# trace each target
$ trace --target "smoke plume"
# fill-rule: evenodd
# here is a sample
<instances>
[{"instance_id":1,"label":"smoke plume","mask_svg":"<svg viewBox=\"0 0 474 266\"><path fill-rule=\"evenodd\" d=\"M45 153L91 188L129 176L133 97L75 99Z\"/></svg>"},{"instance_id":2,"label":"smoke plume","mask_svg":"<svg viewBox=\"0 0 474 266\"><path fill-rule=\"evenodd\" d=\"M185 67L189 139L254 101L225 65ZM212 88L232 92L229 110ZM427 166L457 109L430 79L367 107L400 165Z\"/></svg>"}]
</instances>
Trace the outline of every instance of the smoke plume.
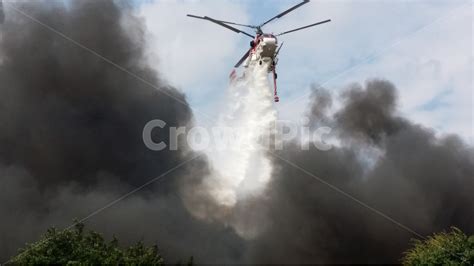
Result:
<instances>
[{"instance_id":1,"label":"smoke plume","mask_svg":"<svg viewBox=\"0 0 474 266\"><path fill-rule=\"evenodd\" d=\"M1 27L0 104L0 178L1 185L0 224L0 257L3 262L27 242L35 241L49 226L68 227L74 218L82 218L137 187L193 157L193 153L183 147L178 151L151 151L143 144L142 131L145 124L152 119L162 119L169 126L183 126L192 124L192 114L184 95L162 81L155 71L144 63L145 30L140 19L135 17L125 4L115 1L102 0L98 1L70 1L66 7L60 2L34 1L4 5L11 15ZM218 245L221 238L237 239L233 233L221 225L210 225L197 221L187 213L177 192L180 183L199 178L208 171L204 157L199 157L134 195L90 219L91 226L102 232L119 235L124 242L143 240L157 241L172 263L174 259L186 259L191 255L225 261L234 247ZM155 86L155 89L86 50L91 50ZM166 129L153 131L154 140L169 143ZM87 48L83 48L27 17L26 14ZM196 243L204 242L203 237L210 241L209 248L198 250ZM201 255L209 251L216 252L211 255ZM226 258L220 258L218 254L225 254Z\"/></svg>"},{"instance_id":2,"label":"smoke plume","mask_svg":"<svg viewBox=\"0 0 474 266\"><path fill-rule=\"evenodd\" d=\"M4 1L0 0L0 24L2 24L4 22L5 16L3 8L3 2Z\"/></svg>"},{"instance_id":3,"label":"smoke plume","mask_svg":"<svg viewBox=\"0 0 474 266\"><path fill-rule=\"evenodd\" d=\"M339 141L330 151L321 151L311 145L309 150L301 150L297 141L286 142L282 151L256 152L250 161L268 162L265 184L258 192L235 198L232 204L219 204L211 191L220 185L213 183L220 174L228 175L238 170L233 163L216 166L214 158L201 155L185 146L176 151L151 151L142 142L142 129L149 120L162 119L168 126L192 126L193 115L184 95L162 80L157 72L145 63L146 30L141 22L123 2L110 0L68 1L67 5L49 1L4 4L8 16L0 27L0 210L0 260L5 261L27 242L34 242L49 226L68 227L74 218L85 217L128 192L180 164L185 164L149 186L86 220L88 226L108 236L115 234L125 244L134 241L156 242L168 263L194 256L197 263L278 263L397 262L414 235L320 182L320 178L382 212L423 236L455 225L469 234L474 233L474 150L455 135L438 136L430 129L412 122L397 113L397 91L392 83L382 80L372 80L363 85L351 85L337 98L324 88L315 89L307 112L311 129L323 125L333 128L332 136ZM222 122L231 126L273 121L275 112L261 101L258 110L232 109L230 120ZM117 67L54 32L51 27L121 67ZM153 132L154 139L168 142L167 128ZM249 158L238 152L224 155L220 158ZM268 114L266 118L241 115L231 116L235 114ZM251 171L244 171L246 180L255 181ZM147 84L126 73L124 69L146 80ZM262 90L261 100L270 92ZM335 101L342 103L336 108Z\"/></svg>"},{"instance_id":4,"label":"smoke plume","mask_svg":"<svg viewBox=\"0 0 474 266\"><path fill-rule=\"evenodd\" d=\"M331 126L340 143L329 151L320 151L313 146L309 151L300 151L298 143L287 143L285 149L273 157L275 170L264 199L259 204L259 212L264 212L267 220L266 232L252 243L252 261L274 263L398 263L403 251L407 249L410 238L416 236L385 218L319 181L318 178L333 185L424 236L455 226L470 234L474 232L474 151L456 135L436 136L433 131L397 115L396 89L390 82L382 80L371 80L363 86L357 84L349 86L341 96L342 108L330 111L333 100L328 91L322 88L314 90L309 116L311 124L317 124L323 121ZM304 170L314 175L310 176Z\"/></svg>"}]
</instances>

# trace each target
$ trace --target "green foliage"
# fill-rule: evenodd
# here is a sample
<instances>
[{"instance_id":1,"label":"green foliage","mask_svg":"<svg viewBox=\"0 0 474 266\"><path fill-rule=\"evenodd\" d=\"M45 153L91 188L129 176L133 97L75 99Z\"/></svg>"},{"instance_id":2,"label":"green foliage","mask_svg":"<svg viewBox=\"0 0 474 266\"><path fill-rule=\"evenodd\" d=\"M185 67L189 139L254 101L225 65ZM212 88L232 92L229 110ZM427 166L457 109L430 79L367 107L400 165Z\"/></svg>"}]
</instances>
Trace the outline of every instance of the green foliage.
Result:
<instances>
[{"instance_id":1,"label":"green foliage","mask_svg":"<svg viewBox=\"0 0 474 266\"><path fill-rule=\"evenodd\" d=\"M469 237L465 235L462 231L454 227L449 233L444 232L436 234L423 241L418 240L414 240L414 244L412 248L405 252L403 260L402 259L404 265L474 265L474 235Z\"/></svg>"},{"instance_id":2,"label":"green foliage","mask_svg":"<svg viewBox=\"0 0 474 266\"><path fill-rule=\"evenodd\" d=\"M139 265L163 265L163 259L158 253L158 249L156 245L149 247L144 246L141 241L136 244L125 249L121 249L118 245L118 240L114 237L112 241L106 242L101 234L91 231L88 234L84 233L84 225L78 222L75 227L71 229L59 230L52 228L38 241L32 244L28 244L20 253L11 259L9 263L22 265L29 264L58 264L67 265L116 264Z\"/></svg>"}]
</instances>

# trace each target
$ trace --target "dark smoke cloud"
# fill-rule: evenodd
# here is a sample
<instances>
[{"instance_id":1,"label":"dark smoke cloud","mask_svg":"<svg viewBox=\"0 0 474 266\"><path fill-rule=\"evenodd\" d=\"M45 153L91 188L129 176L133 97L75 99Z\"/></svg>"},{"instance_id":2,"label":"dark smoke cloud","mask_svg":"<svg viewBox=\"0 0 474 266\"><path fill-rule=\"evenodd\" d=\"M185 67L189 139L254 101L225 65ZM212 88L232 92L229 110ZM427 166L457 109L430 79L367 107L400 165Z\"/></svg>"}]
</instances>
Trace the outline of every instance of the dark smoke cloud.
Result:
<instances>
[{"instance_id":1,"label":"dark smoke cloud","mask_svg":"<svg viewBox=\"0 0 474 266\"><path fill-rule=\"evenodd\" d=\"M102 0L85 1L69 1L66 7L61 2L33 1L10 4L46 24L158 87L158 91L11 9L9 20L1 27L0 56L0 195L0 258L2 263L28 241L33 241L50 226L67 227L75 217L82 218L134 188L194 156L184 148L179 151L149 151L142 142L142 131L145 124L152 119L162 119L169 126L191 125L192 113L186 102L185 96L162 81L154 70L146 65L144 58L145 30L139 18L134 17L125 2ZM193 179L199 179L207 173L207 163L203 158L199 158L88 221L92 227L109 235L115 234L125 242L142 240L158 242L169 262L193 256L210 260L231 261L233 250L238 250L239 238L225 226L199 222L188 214L177 195L179 185ZM155 137L168 143L165 129L154 133ZM223 246L222 241L232 243Z\"/></svg>"},{"instance_id":2,"label":"dark smoke cloud","mask_svg":"<svg viewBox=\"0 0 474 266\"><path fill-rule=\"evenodd\" d=\"M192 125L192 113L189 107L168 97L12 10L8 10L9 17L0 28L0 259L4 261L26 242L34 241L50 226L67 227L75 217L84 217L141 184L195 155L184 147L179 151L152 152L145 147L141 138L143 126L151 119L162 119L171 126ZM222 209L198 186L211 171L204 157L200 157L136 194L86 221L89 226L109 236L116 234L125 244L134 241L157 242L168 263L194 255L197 263L282 263L397 262L413 235L336 192L275 157L273 179L263 195L242 201L233 209ZM330 125L341 143L326 153L315 148L302 152L296 143L287 143L279 155L364 201L423 235L456 225L471 235L474 231L474 150L456 136L438 137L430 130L397 115L396 88L389 82L374 79L364 86L353 84L341 97L342 107L334 111L334 97L324 88L316 88L308 112L312 126ZM67 7L50 1L14 3L17 7L154 84L185 103L185 96L161 80L156 72L144 63L145 30L139 18L134 17L123 2L109 0L69 1ZM193 208L219 214L217 219L198 220L187 209ZM250 233L248 238L239 237L234 227ZM160 130L155 137L166 141L166 135ZM191 203L182 198L201 199Z\"/></svg>"},{"instance_id":3,"label":"dark smoke cloud","mask_svg":"<svg viewBox=\"0 0 474 266\"><path fill-rule=\"evenodd\" d=\"M340 146L326 152L314 148L308 151L301 151L298 145L289 142L279 155L390 216L422 235L426 235L456 226L470 234L474 233L474 151L458 137L453 135L438 137L430 130L398 116L396 112L396 89L389 81L371 80L364 86L355 84L347 88L341 97L343 105L331 115L316 105L332 102L328 92L320 88L316 90L310 110L310 120L315 124L322 118L327 120L341 140ZM410 238L415 236L290 165L276 158L274 162L276 167L272 182L260 207L268 219L265 233L253 243L251 259L258 262L288 263L397 263L408 246ZM366 163L367 157L371 157L372 163Z\"/></svg>"},{"instance_id":4,"label":"dark smoke cloud","mask_svg":"<svg viewBox=\"0 0 474 266\"><path fill-rule=\"evenodd\" d=\"M183 125L189 122L191 113L188 107L116 68L43 27L23 17L18 16L4 26L1 47L4 56L0 76L2 87L0 105L5 111L1 113L0 157L6 164L21 164L37 177L41 186L48 186L73 180L83 184L94 182L96 173L102 171L116 175L127 183L135 185L142 183L149 175L169 168L181 159L178 152L156 153L148 150L142 145L141 132L144 125L151 119L160 118L172 126ZM143 50L141 46L144 40L139 21L127 20L134 39L120 26L122 15L120 9L110 1L75 1L69 10L48 3L24 5L25 11L53 28L66 33L73 39L157 86L162 90L183 102L185 97L159 80L153 70L143 65Z\"/></svg>"},{"instance_id":5,"label":"dark smoke cloud","mask_svg":"<svg viewBox=\"0 0 474 266\"><path fill-rule=\"evenodd\" d=\"M4 24L3 23L5 19L5 16L3 8L3 2L4 1L0 0L0 24Z\"/></svg>"},{"instance_id":6,"label":"dark smoke cloud","mask_svg":"<svg viewBox=\"0 0 474 266\"><path fill-rule=\"evenodd\" d=\"M409 126L403 118L394 115L396 108L396 90L392 83L377 80L367 82L365 90L359 85L354 85L351 89L346 91L342 96L344 106L342 110L335 114L336 122L343 134L348 134L353 138L361 138L376 143L380 142L384 137L389 136L399 131L403 128Z\"/></svg>"}]
</instances>

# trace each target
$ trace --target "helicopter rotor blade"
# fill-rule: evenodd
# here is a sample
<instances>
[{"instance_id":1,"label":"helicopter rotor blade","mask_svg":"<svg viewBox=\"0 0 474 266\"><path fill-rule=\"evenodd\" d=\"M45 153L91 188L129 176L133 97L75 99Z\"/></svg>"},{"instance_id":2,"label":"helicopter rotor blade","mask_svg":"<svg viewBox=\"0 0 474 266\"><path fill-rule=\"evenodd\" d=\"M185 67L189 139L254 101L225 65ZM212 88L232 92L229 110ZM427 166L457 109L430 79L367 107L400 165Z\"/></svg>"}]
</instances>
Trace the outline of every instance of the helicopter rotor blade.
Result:
<instances>
[{"instance_id":1,"label":"helicopter rotor blade","mask_svg":"<svg viewBox=\"0 0 474 266\"><path fill-rule=\"evenodd\" d=\"M252 28L254 29L258 27L253 25L241 24L237 23L228 21L213 19L216 21L231 25L241 26L244 27ZM187 16L200 19L206 20L208 20L203 17L193 15L189 14Z\"/></svg>"},{"instance_id":2,"label":"helicopter rotor blade","mask_svg":"<svg viewBox=\"0 0 474 266\"><path fill-rule=\"evenodd\" d=\"M204 17L200 16L193 15L191 14L187 14L188 18L189 17L200 19L206 20Z\"/></svg>"},{"instance_id":3,"label":"helicopter rotor blade","mask_svg":"<svg viewBox=\"0 0 474 266\"><path fill-rule=\"evenodd\" d=\"M258 28L257 27L257 26L242 24L237 23L233 22L226 21L220 20L215 20L226 24L239 26L246 27L254 29Z\"/></svg>"},{"instance_id":4,"label":"helicopter rotor blade","mask_svg":"<svg viewBox=\"0 0 474 266\"><path fill-rule=\"evenodd\" d=\"M251 47L238 62L234 67L237 68L241 65L250 54L250 53L252 49Z\"/></svg>"},{"instance_id":5,"label":"helicopter rotor blade","mask_svg":"<svg viewBox=\"0 0 474 266\"><path fill-rule=\"evenodd\" d=\"M186 15L189 17L206 20L210 21L235 32L237 33L241 33L246 35L253 39L255 37L250 34L235 28L226 24L225 23L225 22L214 19L207 16L202 17L189 14Z\"/></svg>"},{"instance_id":6,"label":"helicopter rotor blade","mask_svg":"<svg viewBox=\"0 0 474 266\"><path fill-rule=\"evenodd\" d=\"M260 25L260 27L264 27L263 26L278 18L280 18L286 15L287 14L309 2L311 1L309 0L302 0L304 1L300 3L281 13L265 22Z\"/></svg>"},{"instance_id":7,"label":"helicopter rotor blade","mask_svg":"<svg viewBox=\"0 0 474 266\"><path fill-rule=\"evenodd\" d=\"M225 24L219 21L209 17L206 16L203 18L212 22L222 26L226 28L235 32L244 34L248 36L253 39L254 37L254 36L250 34L235 28L231 26Z\"/></svg>"},{"instance_id":8,"label":"helicopter rotor blade","mask_svg":"<svg viewBox=\"0 0 474 266\"><path fill-rule=\"evenodd\" d=\"M275 35L275 36L279 36L283 35L297 31L301 30L315 26L322 24L327 23L331 21L330 19L323 21L312 24L302 27L291 30Z\"/></svg>"}]
</instances>

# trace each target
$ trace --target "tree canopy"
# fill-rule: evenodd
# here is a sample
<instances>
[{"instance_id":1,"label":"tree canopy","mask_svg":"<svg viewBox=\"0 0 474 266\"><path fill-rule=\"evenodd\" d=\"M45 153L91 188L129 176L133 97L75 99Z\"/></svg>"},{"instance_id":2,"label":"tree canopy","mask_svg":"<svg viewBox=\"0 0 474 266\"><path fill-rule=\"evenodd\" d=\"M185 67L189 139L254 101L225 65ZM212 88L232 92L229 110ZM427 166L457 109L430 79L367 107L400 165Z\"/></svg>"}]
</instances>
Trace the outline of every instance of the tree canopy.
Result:
<instances>
[{"instance_id":1,"label":"tree canopy","mask_svg":"<svg viewBox=\"0 0 474 266\"><path fill-rule=\"evenodd\" d=\"M127 248L123 249L119 247L118 241L115 237L109 242L105 241L102 235L94 231L84 232L84 225L78 222L72 229L58 230L54 228L48 229L46 234L38 241L32 244L29 244L10 260L9 263L22 265L29 264L85 264L89 265L94 264L129 264L164 265L163 259L158 253L158 249L156 245L147 247L141 241Z\"/></svg>"},{"instance_id":2,"label":"tree canopy","mask_svg":"<svg viewBox=\"0 0 474 266\"><path fill-rule=\"evenodd\" d=\"M422 241L418 240L415 240L412 248L405 252L403 260L403 264L408 265L474 265L474 235L469 237L457 228L453 227L450 232L442 232L434 235Z\"/></svg>"},{"instance_id":3,"label":"tree canopy","mask_svg":"<svg viewBox=\"0 0 474 266\"><path fill-rule=\"evenodd\" d=\"M126 248L121 248L115 236L111 241L106 241L101 234L93 231L84 232L84 227L83 223L77 223L73 228L61 230L50 228L42 238L20 250L19 254L10 259L9 263L22 265L27 264L119 264L148 265L163 265L165 260L159 255L157 245L145 246L142 241ZM424 240L414 240L413 245L409 250L405 252L402 261L404 265L474 265L474 235L468 236L454 226L450 232L442 232L429 237ZM192 257L188 263L192 265Z\"/></svg>"}]
</instances>

